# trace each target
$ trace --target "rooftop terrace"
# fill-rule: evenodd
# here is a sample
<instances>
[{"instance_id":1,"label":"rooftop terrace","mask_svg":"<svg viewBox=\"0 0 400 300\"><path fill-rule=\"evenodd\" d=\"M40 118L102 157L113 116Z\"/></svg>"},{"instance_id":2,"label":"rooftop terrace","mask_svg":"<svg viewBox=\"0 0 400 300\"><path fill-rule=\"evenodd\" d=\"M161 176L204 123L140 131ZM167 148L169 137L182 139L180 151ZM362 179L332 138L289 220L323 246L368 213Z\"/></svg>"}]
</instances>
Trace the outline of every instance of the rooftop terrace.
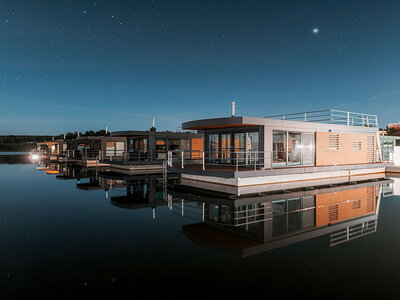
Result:
<instances>
[{"instance_id":1,"label":"rooftop terrace","mask_svg":"<svg viewBox=\"0 0 400 300\"><path fill-rule=\"evenodd\" d=\"M323 123L345 125L355 126L374 127L378 127L378 122L377 115L375 115L360 113L336 110L319 110L317 111L313 111L296 113L276 115L266 116L265 118L286 120L299 121L310 122Z\"/></svg>"}]
</instances>

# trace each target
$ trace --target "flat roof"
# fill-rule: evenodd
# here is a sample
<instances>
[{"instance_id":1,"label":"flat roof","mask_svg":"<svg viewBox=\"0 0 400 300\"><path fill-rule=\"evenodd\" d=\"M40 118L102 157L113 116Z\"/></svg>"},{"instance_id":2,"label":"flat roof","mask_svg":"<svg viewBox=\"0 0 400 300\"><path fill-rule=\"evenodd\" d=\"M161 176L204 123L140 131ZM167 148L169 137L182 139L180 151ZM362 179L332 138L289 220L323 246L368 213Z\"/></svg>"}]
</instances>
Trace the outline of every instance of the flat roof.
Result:
<instances>
[{"instance_id":1,"label":"flat roof","mask_svg":"<svg viewBox=\"0 0 400 300\"><path fill-rule=\"evenodd\" d=\"M182 123L182 128L192 130L205 130L229 128L233 128L257 126L264 126L273 127L277 129L287 130L322 131L343 132L376 134L377 130L377 127L360 126L352 125L334 124L306 121L279 119L269 118L251 117L241 116L239 117L234 117L216 118L196 120Z\"/></svg>"},{"instance_id":2,"label":"flat roof","mask_svg":"<svg viewBox=\"0 0 400 300\"><path fill-rule=\"evenodd\" d=\"M162 138L184 138L197 137L201 137L204 135L200 133L190 132L184 132L162 131L140 131L132 130L130 131L116 131L111 133L112 138L113 137L146 137L151 135L155 135L155 137Z\"/></svg>"}]
</instances>

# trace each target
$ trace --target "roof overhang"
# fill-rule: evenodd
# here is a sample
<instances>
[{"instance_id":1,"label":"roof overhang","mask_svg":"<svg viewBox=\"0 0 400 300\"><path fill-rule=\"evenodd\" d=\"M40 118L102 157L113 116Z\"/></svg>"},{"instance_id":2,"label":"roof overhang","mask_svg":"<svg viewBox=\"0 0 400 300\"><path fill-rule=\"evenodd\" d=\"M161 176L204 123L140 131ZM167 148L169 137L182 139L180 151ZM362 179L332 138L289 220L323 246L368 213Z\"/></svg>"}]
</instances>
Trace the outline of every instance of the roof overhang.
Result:
<instances>
[{"instance_id":1,"label":"roof overhang","mask_svg":"<svg viewBox=\"0 0 400 300\"><path fill-rule=\"evenodd\" d=\"M195 130L204 130L211 129L228 128L239 127L258 126L263 124L260 122L259 118L243 117L228 117L226 118L222 118L204 119L186 122L182 124L182 129Z\"/></svg>"}]
</instances>

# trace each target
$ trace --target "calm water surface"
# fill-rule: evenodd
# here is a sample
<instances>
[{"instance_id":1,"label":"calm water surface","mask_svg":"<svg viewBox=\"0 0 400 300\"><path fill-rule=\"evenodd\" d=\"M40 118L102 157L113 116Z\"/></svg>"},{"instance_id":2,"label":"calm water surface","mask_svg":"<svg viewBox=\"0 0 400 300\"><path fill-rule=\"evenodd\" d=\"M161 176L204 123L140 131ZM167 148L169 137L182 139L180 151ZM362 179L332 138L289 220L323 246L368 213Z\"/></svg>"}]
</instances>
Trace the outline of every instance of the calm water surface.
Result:
<instances>
[{"instance_id":1,"label":"calm water surface","mask_svg":"<svg viewBox=\"0 0 400 300\"><path fill-rule=\"evenodd\" d=\"M107 176L103 178L91 170L63 168L57 166L32 164L25 160L12 159L10 164L4 158L0 167L0 291L5 297L39 292L83 294L103 294L106 290L115 293L129 292L132 296L142 293L146 297L162 294L164 298L183 297L201 294L212 296L244 293L263 296L290 295L320 296L325 298L374 297L394 294L399 278L400 196L390 195L396 188L397 181L383 188L375 183L371 186L340 192L325 193L319 201L324 201L325 205L312 205L314 196L266 202L250 199L251 205L236 208L219 199L209 199L180 190L167 191L170 201L164 201L165 191L161 179L128 179ZM378 220L360 215L349 215L340 222L328 224L334 210L330 208L333 200L341 205L364 206L364 202L352 194L356 190L378 194L382 189L387 197L375 197L371 208L378 212ZM351 225L364 224L366 234L332 247L331 233L341 230L336 225L353 219L359 220ZM251 217L262 208L264 213ZM273 212L275 218L270 218L268 211ZM372 231L367 234L366 223ZM352 198L347 203L343 196ZM307 202L311 208L303 209Z\"/></svg>"}]
</instances>

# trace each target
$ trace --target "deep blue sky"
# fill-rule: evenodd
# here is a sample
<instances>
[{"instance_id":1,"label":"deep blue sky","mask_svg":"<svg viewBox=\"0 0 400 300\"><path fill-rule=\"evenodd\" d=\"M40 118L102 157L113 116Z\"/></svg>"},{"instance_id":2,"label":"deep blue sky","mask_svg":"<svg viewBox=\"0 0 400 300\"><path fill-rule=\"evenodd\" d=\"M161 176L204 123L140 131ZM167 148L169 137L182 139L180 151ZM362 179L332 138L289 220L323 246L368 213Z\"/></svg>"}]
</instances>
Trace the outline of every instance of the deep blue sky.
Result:
<instances>
[{"instance_id":1,"label":"deep blue sky","mask_svg":"<svg viewBox=\"0 0 400 300\"><path fill-rule=\"evenodd\" d=\"M381 128L388 123L400 120L400 1L146 1L0 1L0 134L54 134L78 130L103 129L107 124L110 130L147 129L151 126L151 117L155 116L157 130L175 130L182 122L195 119L230 115L230 101L236 101L237 115L262 116L281 113L335 108L350 111L378 114ZM313 33L313 28L319 28L318 33Z\"/></svg>"}]
</instances>

